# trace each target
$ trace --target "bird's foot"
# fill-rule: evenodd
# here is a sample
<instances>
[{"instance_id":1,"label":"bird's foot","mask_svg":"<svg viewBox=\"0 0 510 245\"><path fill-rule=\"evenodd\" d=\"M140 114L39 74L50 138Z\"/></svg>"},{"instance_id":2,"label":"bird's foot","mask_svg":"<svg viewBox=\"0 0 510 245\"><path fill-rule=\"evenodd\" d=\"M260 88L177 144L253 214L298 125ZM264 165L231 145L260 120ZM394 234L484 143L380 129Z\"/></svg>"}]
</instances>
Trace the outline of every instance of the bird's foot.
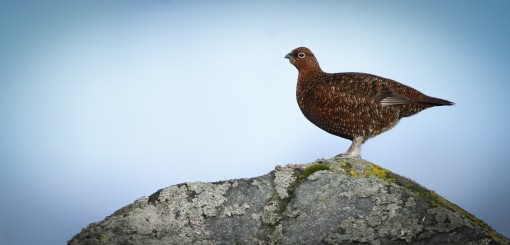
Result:
<instances>
[{"instance_id":1,"label":"bird's foot","mask_svg":"<svg viewBox=\"0 0 510 245\"><path fill-rule=\"evenodd\" d=\"M337 155L336 158L343 158L360 159L361 146L366 139L365 137L361 136L357 137L355 137L352 141L352 143L347 152Z\"/></svg>"},{"instance_id":2,"label":"bird's foot","mask_svg":"<svg viewBox=\"0 0 510 245\"><path fill-rule=\"evenodd\" d=\"M347 153L341 153L343 154L336 155L335 158L341 158L356 159L361 159L361 156L360 155L356 155Z\"/></svg>"}]
</instances>

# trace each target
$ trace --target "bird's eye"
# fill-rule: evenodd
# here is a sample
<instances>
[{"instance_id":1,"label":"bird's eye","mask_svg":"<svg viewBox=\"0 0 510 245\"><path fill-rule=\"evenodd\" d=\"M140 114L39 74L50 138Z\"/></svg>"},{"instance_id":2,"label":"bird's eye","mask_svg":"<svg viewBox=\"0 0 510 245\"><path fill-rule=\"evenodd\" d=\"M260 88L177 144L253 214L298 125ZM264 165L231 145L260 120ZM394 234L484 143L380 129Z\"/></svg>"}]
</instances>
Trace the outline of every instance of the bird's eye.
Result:
<instances>
[{"instance_id":1,"label":"bird's eye","mask_svg":"<svg viewBox=\"0 0 510 245\"><path fill-rule=\"evenodd\" d=\"M305 57L305 53L298 53L298 57L300 58L304 58Z\"/></svg>"}]
</instances>

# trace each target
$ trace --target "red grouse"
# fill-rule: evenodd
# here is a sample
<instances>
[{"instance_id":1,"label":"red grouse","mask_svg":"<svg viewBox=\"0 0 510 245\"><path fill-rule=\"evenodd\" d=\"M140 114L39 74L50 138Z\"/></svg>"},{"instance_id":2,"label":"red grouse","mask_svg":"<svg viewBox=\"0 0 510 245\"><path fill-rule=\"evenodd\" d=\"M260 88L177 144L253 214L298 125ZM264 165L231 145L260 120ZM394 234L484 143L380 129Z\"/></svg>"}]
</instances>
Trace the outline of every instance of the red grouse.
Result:
<instances>
[{"instance_id":1,"label":"red grouse","mask_svg":"<svg viewBox=\"0 0 510 245\"><path fill-rule=\"evenodd\" d=\"M408 86L386 78L364 73L327 73L322 71L315 56L308 48L298 47L284 57L299 70L296 95L298 104L305 117L315 125L329 133L352 141L352 144L346 153L338 155L344 157L360 157L360 147L368 139L376 136L394 127L401 118L411 116L427 108L435 106L454 105L449 101L428 96Z\"/></svg>"}]
</instances>

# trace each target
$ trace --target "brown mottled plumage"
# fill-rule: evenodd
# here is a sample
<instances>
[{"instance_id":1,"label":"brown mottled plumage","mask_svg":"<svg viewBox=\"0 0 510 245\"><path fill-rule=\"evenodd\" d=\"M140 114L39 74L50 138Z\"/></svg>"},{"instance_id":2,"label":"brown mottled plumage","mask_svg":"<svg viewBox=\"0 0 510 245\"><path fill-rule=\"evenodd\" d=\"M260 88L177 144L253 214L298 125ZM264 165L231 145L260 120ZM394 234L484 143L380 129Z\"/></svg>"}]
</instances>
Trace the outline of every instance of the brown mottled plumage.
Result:
<instances>
[{"instance_id":1,"label":"brown mottled plumage","mask_svg":"<svg viewBox=\"0 0 510 245\"><path fill-rule=\"evenodd\" d=\"M295 49L285 56L299 71L296 94L299 107L307 119L320 128L334 135L347 139L352 140L352 144L346 153L339 155L346 157L360 157L360 147L366 140L382 133L394 127L401 118L411 116L429 107L455 104L449 101L428 96L410 87L392 80L370 74L360 73L327 73L322 71L317 60L314 55L308 48L302 47Z\"/></svg>"}]
</instances>

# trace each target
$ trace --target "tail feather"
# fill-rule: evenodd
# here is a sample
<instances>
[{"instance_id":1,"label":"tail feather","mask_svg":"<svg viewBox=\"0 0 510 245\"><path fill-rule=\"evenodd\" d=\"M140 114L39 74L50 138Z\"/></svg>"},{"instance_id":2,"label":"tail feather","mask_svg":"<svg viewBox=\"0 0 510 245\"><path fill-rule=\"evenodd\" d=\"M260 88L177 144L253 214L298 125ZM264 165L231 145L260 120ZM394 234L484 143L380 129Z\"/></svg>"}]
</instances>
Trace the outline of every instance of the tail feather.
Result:
<instances>
[{"instance_id":1,"label":"tail feather","mask_svg":"<svg viewBox=\"0 0 510 245\"><path fill-rule=\"evenodd\" d=\"M421 104L425 104L435 106L450 106L456 104L447 100L437 98L433 97L429 97L425 99L417 102L417 103Z\"/></svg>"}]
</instances>

